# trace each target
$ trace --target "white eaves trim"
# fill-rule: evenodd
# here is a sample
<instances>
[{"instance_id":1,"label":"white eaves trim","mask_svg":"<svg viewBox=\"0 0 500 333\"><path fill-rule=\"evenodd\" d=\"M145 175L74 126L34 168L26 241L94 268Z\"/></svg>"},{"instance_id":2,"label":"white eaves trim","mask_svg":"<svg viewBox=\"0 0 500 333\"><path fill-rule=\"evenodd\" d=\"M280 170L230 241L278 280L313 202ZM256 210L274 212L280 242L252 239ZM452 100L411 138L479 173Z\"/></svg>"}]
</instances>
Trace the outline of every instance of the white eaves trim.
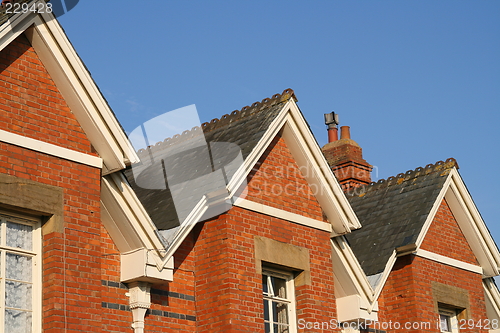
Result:
<instances>
[{"instance_id":1,"label":"white eaves trim","mask_svg":"<svg viewBox=\"0 0 500 333\"><path fill-rule=\"evenodd\" d=\"M299 113L297 106L294 102L287 117L282 133L283 137L299 168L306 170L306 174L302 174L308 183L312 191L332 226L332 236L337 236L350 233L352 229L357 229L359 223L353 211L350 217L349 210L350 206L338 183L335 179L333 173L325 160L317 159L312 152L312 147L318 147L316 141L314 141L314 146L308 141L300 125L296 120L302 118L300 114L296 115L294 109ZM338 194L337 187L340 192Z\"/></svg>"},{"instance_id":2,"label":"white eaves trim","mask_svg":"<svg viewBox=\"0 0 500 333\"><path fill-rule=\"evenodd\" d=\"M75 72L85 91L89 95L90 101L97 110L98 114L93 111L90 104L88 105L93 118L99 116L108 128L114 140L122 151L127 162L133 163L140 162L130 141L122 129L116 117L85 66L76 52L57 20L50 20L50 16L46 23L61 49ZM42 14L46 21L50 14ZM101 130L104 131L103 127Z\"/></svg>"},{"instance_id":3,"label":"white eaves trim","mask_svg":"<svg viewBox=\"0 0 500 333\"><path fill-rule=\"evenodd\" d=\"M468 263L458 260L445 256L422 249L418 249L414 254L417 256L437 262L450 266L469 271L479 274L483 274L483 270L481 266L476 265Z\"/></svg>"},{"instance_id":4,"label":"white eaves trim","mask_svg":"<svg viewBox=\"0 0 500 333\"><path fill-rule=\"evenodd\" d=\"M483 287L485 295L485 300L488 319L491 321L493 320L497 320L497 323L500 323L500 293L493 279L494 278L487 278L483 280ZM491 330L488 332L500 332L500 326L497 330Z\"/></svg>"},{"instance_id":5,"label":"white eaves trim","mask_svg":"<svg viewBox=\"0 0 500 333\"><path fill-rule=\"evenodd\" d=\"M228 194L228 199L236 195L245 184L248 175L254 167L274 138L282 131L284 139L299 167L303 166L312 171L310 175L304 175L309 185L314 184L320 192L315 194L331 225L332 237L348 233L353 229L361 226L338 183L335 179L315 140L297 106L294 100L290 98L283 107L252 151L247 157L242 165L234 174L227 186ZM173 255L184 239L203 215L208 208L206 198L202 198L194 208L184 222L171 243L168 247L164 260L168 260ZM292 218L294 222L307 220L311 225L325 227L313 219L314 223L301 215L300 217L286 213L287 217ZM267 211L270 215L283 213L267 208L261 207L257 208Z\"/></svg>"},{"instance_id":6,"label":"white eaves trim","mask_svg":"<svg viewBox=\"0 0 500 333\"><path fill-rule=\"evenodd\" d=\"M163 260L165 264L167 263L177 250L184 240L194 227L201 219L204 214L208 208L207 197L203 196L190 213L182 224L179 230L172 241L167 248L165 256Z\"/></svg>"},{"instance_id":7,"label":"white eaves trim","mask_svg":"<svg viewBox=\"0 0 500 333\"><path fill-rule=\"evenodd\" d=\"M416 241L416 245L417 249L421 246L428 231L443 200L451 182L452 178L449 174L445 182L438 195L430 211L424 224Z\"/></svg>"},{"instance_id":8,"label":"white eaves trim","mask_svg":"<svg viewBox=\"0 0 500 333\"><path fill-rule=\"evenodd\" d=\"M297 214L273 207L252 201L246 199L238 198L234 204L234 206L250 210L267 215L292 222L301 225L309 227L328 232L332 232L332 228L331 224L318 220L301 215Z\"/></svg>"},{"instance_id":9,"label":"white eaves trim","mask_svg":"<svg viewBox=\"0 0 500 333\"><path fill-rule=\"evenodd\" d=\"M343 191L318 144L297 105L292 99L288 116L288 121L283 133L293 155L296 160L306 158L301 166L307 166L313 171L312 175L305 175L306 180L311 184L315 184L321 191L317 194L317 198L325 212L337 235L348 233L352 230L361 228L361 224L348 201ZM293 134L293 139L291 139L291 135L287 134ZM305 163L312 162L312 165ZM293 131L288 131L289 127ZM294 153L300 151L300 154Z\"/></svg>"},{"instance_id":10,"label":"white eaves trim","mask_svg":"<svg viewBox=\"0 0 500 333\"><path fill-rule=\"evenodd\" d=\"M102 160L100 157L94 156L56 145L10 132L4 130L0 130L0 141L46 154L93 167L102 168Z\"/></svg>"},{"instance_id":11,"label":"white eaves trim","mask_svg":"<svg viewBox=\"0 0 500 333\"><path fill-rule=\"evenodd\" d=\"M332 227L332 237L348 233L353 229L361 228L360 224L339 184L336 180L311 132L292 97L283 107L281 111L271 124L259 142L245 160L243 165L235 174L227 186L231 195L238 192L246 178L276 135L281 131L285 141L299 167L308 171L304 177L310 186L316 189L315 195Z\"/></svg>"},{"instance_id":12,"label":"white eaves trim","mask_svg":"<svg viewBox=\"0 0 500 333\"><path fill-rule=\"evenodd\" d=\"M287 113L282 111L287 108L290 102L288 101L278 115L270 125L262 137L244 161L243 165L237 170L227 185L228 190L231 196L234 196L240 189L246 180L247 175L250 173L264 152L281 128L285 120L286 114Z\"/></svg>"},{"instance_id":13,"label":"white eaves trim","mask_svg":"<svg viewBox=\"0 0 500 333\"><path fill-rule=\"evenodd\" d=\"M115 173L102 178L102 184L112 197L103 197L102 202L107 207L113 207L120 210L127 220L131 225L141 241L141 246L151 250L155 250L159 253L164 252L164 245L157 233L157 229L134 192L130 187L123 174L119 173ZM124 226L125 222L120 215L120 219L115 219ZM124 249L120 252L127 252L136 249L132 247L129 249Z\"/></svg>"},{"instance_id":14,"label":"white eaves trim","mask_svg":"<svg viewBox=\"0 0 500 333\"><path fill-rule=\"evenodd\" d=\"M374 301L374 291L369 282L363 270L344 236L341 236L330 239L332 248L338 259L341 264L333 266L335 271L341 268L347 270L348 274L346 276L349 280L345 279L345 284L352 284L355 289L346 292L346 294L355 294L364 295L368 301Z\"/></svg>"},{"instance_id":15,"label":"white eaves trim","mask_svg":"<svg viewBox=\"0 0 500 333\"><path fill-rule=\"evenodd\" d=\"M120 252L121 262L120 276L122 282L142 281L155 283L173 280L173 258L165 259L164 245L161 241L156 228L143 208L121 173L116 173L102 178L101 187L101 219L106 229Z\"/></svg>"},{"instance_id":16,"label":"white eaves trim","mask_svg":"<svg viewBox=\"0 0 500 333\"><path fill-rule=\"evenodd\" d=\"M382 292L386 282L388 278L397 259L397 252L398 251L394 250L387 262L384 270L381 277L376 286L371 286L375 288L374 300L378 300L379 297Z\"/></svg>"},{"instance_id":17,"label":"white eaves trim","mask_svg":"<svg viewBox=\"0 0 500 333\"><path fill-rule=\"evenodd\" d=\"M456 218L467 240L484 271L484 277L491 277L500 275L500 254L496 245L490 233L462 179L457 170L453 169L450 176L453 177L453 181L450 185L450 188L446 195L446 199Z\"/></svg>"},{"instance_id":18,"label":"white eaves trim","mask_svg":"<svg viewBox=\"0 0 500 333\"><path fill-rule=\"evenodd\" d=\"M331 238L333 271L335 282L335 294L337 298L337 315L339 321L368 320L374 321L378 320L377 311L378 313L378 302L374 300L374 290L370 285L365 274L354 255L344 236Z\"/></svg>"}]
</instances>

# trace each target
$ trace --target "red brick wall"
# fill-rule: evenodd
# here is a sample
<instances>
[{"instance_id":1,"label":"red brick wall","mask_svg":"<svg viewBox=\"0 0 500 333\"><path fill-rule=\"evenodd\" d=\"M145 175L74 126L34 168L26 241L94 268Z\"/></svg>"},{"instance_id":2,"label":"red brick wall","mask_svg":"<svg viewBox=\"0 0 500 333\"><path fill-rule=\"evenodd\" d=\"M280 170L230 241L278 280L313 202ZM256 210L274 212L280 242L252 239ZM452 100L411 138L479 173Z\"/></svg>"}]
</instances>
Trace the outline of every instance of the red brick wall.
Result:
<instances>
[{"instance_id":1,"label":"red brick wall","mask_svg":"<svg viewBox=\"0 0 500 333\"><path fill-rule=\"evenodd\" d=\"M151 285L151 307L145 318L145 332L168 332L173 331L196 332L196 310L194 285L193 248L193 236L190 234L175 254L175 273L174 282ZM133 320L129 307L129 298L125 295L128 290L125 285L120 283L120 257L117 249L103 226L101 230L101 245L103 256L101 268L102 284L102 301L105 305L102 318L102 331L115 333L132 331L130 327Z\"/></svg>"},{"instance_id":2,"label":"red brick wall","mask_svg":"<svg viewBox=\"0 0 500 333\"><path fill-rule=\"evenodd\" d=\"M198 225L196 229L195 262L195 284L198 332L231 332L235 331L256 332L263 332L262 276L256 271L255 260L254 237L258 236L309 249L311 269L311 285L303 285L296 288L297 319L302 319L308 322L327 322L336 317L331 250L329 240L329 233L306 227L237 207L233 207L230 211L220 217ZM278 136L262 159L248 186L248 199L311 217L322 218L321 209L311 193L297 168L283 139ZM272 194L272 186L288 187L291 194L298 188L308 194L301 196L289 195L285 192L281 196ZM291 170L285 176L280 166L285 166Z\"/></svg>"},{"instance_id":3,"label":"red brick wall","mask_svg":"<svg viewBox=\"0 0 500 333\"><path fill-rule=\"evenodd\" d=\"M101 320L103 313L101 306L101 268L100 175L100 169L87 166L0 142L0 172L13 176L63 188L64 212L64 225L63 232L52 232L43 236L43 332L96 332L101 330ZM86 153L91 152L90 144L33 50L25 37L21 36L0 52L0 129L30 137Z\"/></svg>"},{"instance_id":4,"label":"red brick wall","mask_svg":"<svg viewBox=\"0 0 500 333\"><path fill-rule=\"evenodd\" d=\"M471 318L476 323L484 323L486 311L481 276L475 273L452 267L419 257L408 255L398 259L379 299L379 321L387 323L392 322L398 322L402 325L407 322L413 323L426 322L431 323L431 329L410 330L406 332L439 332L437 325L438 314L435 310L432 292L432 281L468 290L469 297ZM459 332L488 332L478 328L471 330L462 330ZM399 332L401 331L388 329L387 332Z\"/></svg>"},{"instance_id":5,"label":"red brick wall","mask_svg":"<svg viewBox=\"0 0 500 333\"><path fill-rule=\"evenodd\" d=\"M484 323L486 311L481 275L412 255L407 255L398 259L386 283L379 301L380 312L379 320L386 323L393 322L398 322L402 325L407 322L431 322L431 329L408 330L408 332L439 332L437 325L438 314L435 309L435 301L433 297L432 285L433 281L450 286L464 289L468 292L470 308L470 318L476 323ZM444 199L431 225L421 248L456 259L477 264L476 260L456 222L447 203ZM472 330L460 330L460 332L486 332L488 331L477 328ZM388 329L387 332L399 332L396 330Z\"/></svg>"},{"instance_id":6,"label":"red brick wall","mask_svg":"<svg viewBox=\"0 0 500 333\"><path fill-rule=\"evenodd\" d=\"M175 278L173 283L156 284L151 286L151 307L145 318L145 332L158 332L175 331L196 332L196 313L194 291L194 277L192 251L193 245L192 236L188 236L177 252L175 258ZM102 302L106 303L102 320L103 332L129 332L133 319L129 307L129 298L125 295L128 290L125 285L120 283L120 263L119 253L106 230L102 228L101 246L103 250L102 270Z\"/></svg>"},{"instance_id":7,"label":"red brick wall","mask_svg":"<svg viewBox=\"0 0 500 333\"><path fill-rule=\"evenodd\" d=\"M24 35L22 35L0 52L0 129L47 142L86 153L91 153L91 144L40 60Z\"/></svg>"},{"instance_id":8,"label":"red brick wall","mask_svg":"<svg viewBox=\"0 0 500 333\"><path fill-rule=\"evenodd\" d=\"M101 288L101 301L100 308L103 313L101 321L102 332L118 333L131 331L132 315L128 307L129 301L128 297L125 295L128 290L125 285L120 283L120 255L118 250L103 225L101 225L101 240L100 244L102 260L101 261L101 281L98 281ZM121 308L116 309L116 305L121 306ZM105 304L104 308L101 306Z\"/></svg>"},{"instance_id":9,"label":"red brick wall","mask_svg":"<svg viewBox=\"0 0 500 333\"><path fill-rule=\"evenodd\" d=\"M195 285L194 281L196 277L194 266L194 253L193 249L194 243L193 235L190 234L176 252L174 258L174 282L152 286L151 299L152 304L150 312L145 321L146 325L145 332L175 332L179 331L188 332L196 332L197 306L195 302Z\"/></svg>"},{"instance_id":10,"label":"red brick wall","mask_svg":"<svg viewBox=\"0 0 500 333\"><path fill-rule=\"evenodd\" d=\"M292 156L283 139L278 135L270 145L261 159L254 168L251 174L248 183L248 188L247 199L291 212L320 220L324 220L323 214L321 208L314 195L314 192L320 189L311 189L306 180L302 177L302 172L312 172L309 170L300 170Z\"/></svg>"},{"instance_id":11,"label":"red brick wall","mask_svg":"<svg viewBox=\"0 0 500 333\"><path fill-rule=\"evenodd\" d=\"M101 259L100 244L100 170L0 142L0 171L13 176L63 188L64 192L64 233L54 232L44 235L43 240L43 311L45 332L58 332L65 327L69 333L83 330L91 331L100 326L101 315L100 284L100 263Z\"/></svg>"}]
</instances>

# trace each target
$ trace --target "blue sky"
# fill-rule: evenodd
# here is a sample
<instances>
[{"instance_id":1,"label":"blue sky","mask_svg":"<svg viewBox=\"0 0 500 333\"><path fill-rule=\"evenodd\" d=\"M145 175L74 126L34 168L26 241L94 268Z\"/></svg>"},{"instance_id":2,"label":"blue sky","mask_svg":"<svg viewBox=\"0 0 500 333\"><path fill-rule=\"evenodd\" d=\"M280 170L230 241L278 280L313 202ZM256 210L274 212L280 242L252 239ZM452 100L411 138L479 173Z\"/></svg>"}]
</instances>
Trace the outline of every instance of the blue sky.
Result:
<instances>
[{"instance_id":1,"label":"blue sky","mask_svg":"<svg viewBox=\"0 0 500 333\"><path fill-rule=\"evenodd\" d=\"M495 239L500 242L500 202L498 192L500 188L500 116L500 1L184 1L105 1L85 0L59 19L70 39L127 132L162 113L195 104L203 122L291 88L296 92L299 105L320 145L328 140L322 114L334 111L340 114L341 125L351 126L352 138L362 146L365 159L378 169L373 179L385 178L450 157L456 158L460 166L460 172Z\"/></svg>"}]
</instances>

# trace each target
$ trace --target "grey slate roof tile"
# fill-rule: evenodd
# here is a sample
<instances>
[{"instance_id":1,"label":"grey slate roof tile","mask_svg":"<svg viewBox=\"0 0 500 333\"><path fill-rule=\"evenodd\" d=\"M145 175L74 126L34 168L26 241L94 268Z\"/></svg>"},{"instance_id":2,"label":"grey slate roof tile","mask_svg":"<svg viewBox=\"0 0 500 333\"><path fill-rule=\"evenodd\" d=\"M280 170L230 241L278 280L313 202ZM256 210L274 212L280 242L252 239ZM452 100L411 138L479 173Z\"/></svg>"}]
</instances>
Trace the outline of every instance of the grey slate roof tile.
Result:
<instances>
[{"instance_id":1,"label":"grey slate roof tile","mask_svg":"<svg viewBox=\"0 0 500 333\"><path fill-rule=\"evenodd\" d=\"M346 237L353 251L366 275L374 275L383 271L393 251L398 247L415 243L418 236L445 182L450 169L458 166L454 159L448 159L447 161L429 165L424 168L418 168L412 171L356 189L355 193L348 193L347 197L363 228L354 231Z\"/></svg>"},{"instance_id":2,"label":"grey slate roof tile","mask_svg":"<svg viewBox=\"0 0 500 333\"><path fill-rule=\"evenodd\" d=\"M296 99L293 90L287 89L281 94L277 94L272 97L243 108L239 111L234 111L229 115L225 115L201 126L206 142L210 144L214 142L235 144L240 150L244 161L248 157L290 98ZM123 173L159 231L177 228L181 223L179 215L184 216L189 212L184 211L180 212L176 210L170 189L172 184L167 184L167 189L147 189L137 185L132 168L128 168ZM175 183L179 183L199 177L212 171L207 169L207 165L193 158L190 164L181 163L188 153L193 155L202 154L208 147L198 147L187 152L184 148L180 150L178 155L172 156L164 160L169 163L176 172ZM169 138L145 150L139 150L138 154L141 160L148 159L151 151L156 157L156 163L160 163L162 152L173 147L185 145L194 137L200 134L198 126L187 133ZM201 199L199 194L204 192L204 188L200 187L197 191L177 194L186 202L186 211ZM152 167L140 174L141 180L154 182L164 178L161 172L162 168ZM235 156L229 151L225 150L214 153L214 160L218 160L220 165L225 165ZM183 168L174 169L177 164Z\"/></svg>"}]
</instances>

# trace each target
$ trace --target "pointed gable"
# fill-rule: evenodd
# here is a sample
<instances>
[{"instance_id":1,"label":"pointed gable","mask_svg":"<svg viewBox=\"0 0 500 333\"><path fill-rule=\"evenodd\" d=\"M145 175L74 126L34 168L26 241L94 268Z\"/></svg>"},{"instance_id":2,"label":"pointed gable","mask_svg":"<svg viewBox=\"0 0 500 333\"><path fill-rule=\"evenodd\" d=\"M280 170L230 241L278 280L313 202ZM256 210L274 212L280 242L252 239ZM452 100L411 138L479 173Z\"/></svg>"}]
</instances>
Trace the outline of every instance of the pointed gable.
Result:
<instances>
[{"instance_id":1,"label":"pointed gable","mask_svg":"<svg viewBox=\"0 0 500 333\"><path fill-rule=\"evenodd\" d=\"M320 205L315 196L314 191L307 182L293 157L291 152L282 136L278 135L274 139L249 176L246 199L262 204L319 220L323 220L324 218Z\"/></svg>"},{"instance_id":2,"label":"pointed gable","mask_svg":"<svg viewBox=\"0 0 500 333\"><path fill-rule=\"evenodd\" d=\"M396 248L416 243L429 214L445 183L450 169L457 165L455 159L450 159L445 162L440 162L400 174L395 177L391 177L386 180L382 180L349 193L348 198L363 227L346 236L352 249L364 271L368 276L380 273L384 270L389 259Z\"/></svg>"},{"instance_id":3,"label":"pointed gable","mask_svg":"<svg viewBox=\"0 0 500 333\"><path fill-rule=\"evenodd\" d=\"M437 212L427 232L420 248L438 254L461 261L476 265L479 264L469 244L455 218L446 200L443 199Z\"/></svg>"},{"instance_id":4,"label":"pointed gable","mask_svg":"<svg viewBox=\"0 0 500 333\"><path fill-rule=\"evenodd\" d=\"M280 112L287 101L291 98L295 98L292 90L286 90L281 94L276 94L271 98L267 98L262 101L232 112L210 122L203 123L201 128L196 127L172 138L168 138L150 147L138 151L139 157L147 160L150 153L154 154L158 161L169 148L186 144L194 137L204 134L204 140L208 143L220 142L236 144L240 148L243 159L247 158L255 148L264 134ZM173 199L169 189L147 189L138 185L132 168L130 166L124 173L129 183L156 226L160 230L169 230L179 227L181 223L177 214ZM201 159L193 159L193 163L183 166L188 169L182 170L181 179L176 179L178 183L191 180L201 176L206 165L205 161ZM142 182L154 181L158 179L164 179L154 171L158 169L153 166L141 174ZM201 199L197 196L193 196L188 193L183 201L193 201L185 206L193 207ZM174 165L179 164L186 154L178 154L171 158L178 159L169 162ZM232 155L223 156L222 165L228 163ZM206 147L204 146L199 149L199 153L203 153Z\"/></svg>"},{"instance_id":5,"label":"pointed gable","mask_svg":"<svg viewBox=\"0 0 500 333\"><path fill-rule=\"evenodd\" d=\"M0 129L21 135L85 153L92 153L91 144L83 130L33 48L25 36L21 35L0 52L0 85L2 93L0 101Z\"/></svg>"}]
</instances>

